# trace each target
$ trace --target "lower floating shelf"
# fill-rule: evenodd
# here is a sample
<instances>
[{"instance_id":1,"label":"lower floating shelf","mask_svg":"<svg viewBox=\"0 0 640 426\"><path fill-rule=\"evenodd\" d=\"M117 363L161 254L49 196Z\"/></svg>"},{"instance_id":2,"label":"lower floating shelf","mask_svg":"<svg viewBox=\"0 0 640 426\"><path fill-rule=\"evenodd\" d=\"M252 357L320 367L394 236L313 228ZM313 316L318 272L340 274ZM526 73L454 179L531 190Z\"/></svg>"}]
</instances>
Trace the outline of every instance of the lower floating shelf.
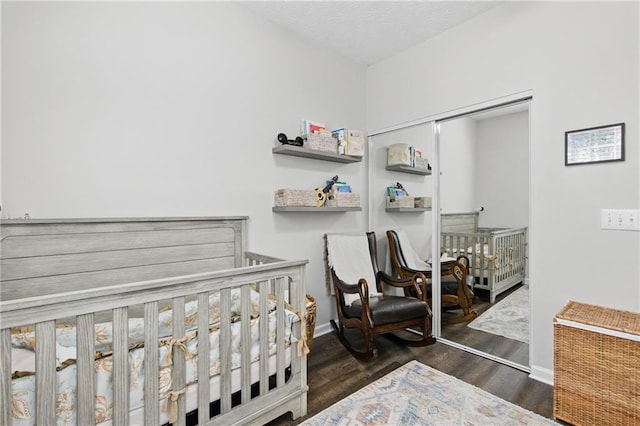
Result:
<instances>
[{"instance_id":1,"label":"lower floating shelf","mask_svg":"<svg viewBox=\"0 0 640 426\"><path fill-rule=\"evenodd\" d=\"M421 207L416 208L406 207L387 207L386 210L388 212L418 212L431 211L431 208Z\"/></svg>"},{"instance_id":2,"label":"lower floating shelf","mask_svg":"<svg viewBox=\"0 0 640 426\"><path fill-rule=\"evenodd\" d=\"M272 210L274 212L316 212L320 213L339 212L357 211L361 211L363 209L360 207L288 207L273 207Z\"/></svg>"},{"instance_id":3,"label":"lower floating shelf","mask_svg":"<svg viewBox=\"0 0 640 426\"><path fill-rule=\"evenodd\" d=\"M390 171L394 171L421 175L426 176L431 175L431 169L427 169L418 167L413 167L405 165L393 165L391 166L386 166L386 170Z\"/></svg>"}]
</instances>

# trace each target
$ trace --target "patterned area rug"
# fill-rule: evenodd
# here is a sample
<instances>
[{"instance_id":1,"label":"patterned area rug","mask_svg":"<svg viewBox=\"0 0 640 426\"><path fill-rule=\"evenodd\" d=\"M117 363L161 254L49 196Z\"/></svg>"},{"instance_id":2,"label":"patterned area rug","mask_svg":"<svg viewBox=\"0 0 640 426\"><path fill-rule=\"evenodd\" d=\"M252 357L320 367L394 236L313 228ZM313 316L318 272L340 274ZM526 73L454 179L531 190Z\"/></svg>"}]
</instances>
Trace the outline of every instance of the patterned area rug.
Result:
<instances>
[{"instance_id":1,"label":"patterned area rug","mask_svg":"<svg viewBox=\"0 0 640 426\"><path fill-rule=\"evenodd\" d=\"M457 425L463 426L502 425L557 425L557 423L497 397L485 391L416 361L411 361L383 377L333 405L301 424L310 426L325 425Z\"/></svg>"},{"instance_id":2,"label":"patterned area rug","mask_svg":"<svg viewBox=\"0 0 640 426\"><path fill-rule=\"evenodd\" d=\"M502 336L522 342L529 343L529 290L528 286L523 286L506 297L468 324L468 327L489 333Z\"/></svg>"}]
</instances>

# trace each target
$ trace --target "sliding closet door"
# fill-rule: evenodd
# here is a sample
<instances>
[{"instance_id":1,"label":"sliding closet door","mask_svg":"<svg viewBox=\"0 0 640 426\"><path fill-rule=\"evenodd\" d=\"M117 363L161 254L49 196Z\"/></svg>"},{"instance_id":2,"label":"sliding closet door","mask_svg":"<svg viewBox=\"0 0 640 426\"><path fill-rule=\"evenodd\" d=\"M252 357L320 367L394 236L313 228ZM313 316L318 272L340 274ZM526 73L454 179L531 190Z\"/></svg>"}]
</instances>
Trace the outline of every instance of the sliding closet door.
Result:
<instances>
[{"instance_id":1,"label":"sliding closet door","mask_svg":"<svg viewBox=\"0 0 640 426\"><path fill-rule=\"evenodd\" d=\"M441 303L441 284L452 277L442 277L440 267L433 268L433 333L441 341L524 370L529 370L529 306L528 289L530 284L527 272L530 199L529 166L529 113L530 97L514 95L499 101L480 104L475 108L470 107L373 132L369 136L368 187L369 202L368 229L377 233L379 265L389 273L394 273L390 265L386 230L405 230L415 253L425 260L453 254L443 240L442 228L452 231L450 220L452 214L468 213L476 218L474 226L489 228L523 229L524 240L511 239L507 246L501 246L502 258L495 246L468 237L458 240L457 254L464 253L478 263L474 272L485 271L475 278L473 308L479 316L478 320L452 323L451 316L460 316L460 309ZM498 294L487 290L487 274L505 265L505 253L524 265L525 271ZM429 173L412 170L414 158L402 167L388 165L389 150L412 146L412 152L419 151L429 164ZM433 206L430 210L389 205L390 192L403 187L410 196L427 197ZM480 234L479 230L466 229L465 233ZM471 255L477 250L478 256Z\"/></svg>"},{"instance_id":2,"label":"sliding closet door","mask_svg":"<svg viewBox=\"0 0 640 426\"><path fill-rule=\"evenodd\" d=\"M529 180L529 99L508 104L465 113L439 120L435 126L435 148L438 153L439 232L438 246L445 254L455 256L463 254L471 258L475 296L472 308L479 315L475 320L459 323L453 322L460 313L453 307L442 306L438 336L445 341L525 370L529 369L529 283L526 269L528 246L530 185ZM498 240L496 235L504 231L509 236ZM477 225L480 229L469 229Z\"/></svg>"},{"instance_id":3,"label":"sliding closet door","mask_svg":"<svg viewBox=\"0 0 640 426\"><path fill-rule=\"evenodd\" d=\"M369 134L369 230L376 232L378 243L379 266L389 273L393 273L389 260L386 234L388 230L404 230L417 254L425 260L432 256L434 217L430 204L434 198L433 167L434 162L433 131L433 122L418 122ZM429 207L415 207L414 197L422 197L420 202ZM402 190L406 191L407 197L402 197Z\"/></svg>"}]
</instances>

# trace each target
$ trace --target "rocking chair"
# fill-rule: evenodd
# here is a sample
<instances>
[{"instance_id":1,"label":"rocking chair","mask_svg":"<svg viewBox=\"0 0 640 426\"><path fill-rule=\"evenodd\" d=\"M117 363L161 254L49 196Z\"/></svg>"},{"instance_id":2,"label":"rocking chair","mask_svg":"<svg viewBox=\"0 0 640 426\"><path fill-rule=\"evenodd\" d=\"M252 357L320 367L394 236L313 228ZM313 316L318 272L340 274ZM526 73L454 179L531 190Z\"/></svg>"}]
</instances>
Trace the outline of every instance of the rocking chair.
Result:
<instances>
[{"instance_id":1,"label":"rocking chair","mask_svg":"<svg viewBox=\"0 0 640 426\"><path fill-rule=\"evenodd\" d=\"M463 255L454 260L441 264L441 297L443 309L449 310L458 309L462 310L462 314L458 316L442 321L449 324L467 322L477 318L477 313L471 310L474 296L472 289L468 282L469 261L467 257ZM399 277L404 278L421 272L431 280L432 274L430 265L420 259L413 249L407 237L402 231L398 232L389 229L387 234L391 264ZM427 299L430 305L432 297L430 284L427 286ZM454 279L445 279L450 275Z\"/></svg>"},{"instance_id":2,"label":"rocking chair","mask_svg":"<svg viewBox=\"0 0 640 426\"><path fill-rule=\"evenodd\" d=\"M374 335L396 332L411 327L420 329L422 334L404 333L414 338L391 334L397 339L410 346L424 346L434 343L435 339L431 335L431 311L426 299L426 278L424 274L418 273L411 277L398 280L379 270L377 259L377 246L375 233L369 232L363 235L327 234L326 239L327 259L336 300L338 323L331 319L331 323L341 343L357 358L374 358L379 354L373 342ZM345 335L345 328L355 328L361 331L364 341L363 347L358 347L350 342ZM395 295L385 294L385 285L403 289L404 295Z\"/></svg>"}]
</instances>

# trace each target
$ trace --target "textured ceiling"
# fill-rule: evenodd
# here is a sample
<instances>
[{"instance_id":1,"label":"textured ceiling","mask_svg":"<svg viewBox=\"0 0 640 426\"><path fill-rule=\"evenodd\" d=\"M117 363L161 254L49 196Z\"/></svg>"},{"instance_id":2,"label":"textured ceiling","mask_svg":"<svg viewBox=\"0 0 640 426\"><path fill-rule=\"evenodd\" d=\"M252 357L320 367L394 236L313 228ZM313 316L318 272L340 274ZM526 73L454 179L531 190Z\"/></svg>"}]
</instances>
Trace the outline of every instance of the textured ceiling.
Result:
<instances>
[{"instance_id":1,"label":"textured ceiling","mask_svg":"<svg viewBox=\"0 0 640 426\"><path fill-rule=\"evenodd\" d=\"M237 3L283 27L360 64L370 65L392 56L503 3L499 1L371 1L362 0L358 1L244 1Z\"/></svg>"}]
</instances>

